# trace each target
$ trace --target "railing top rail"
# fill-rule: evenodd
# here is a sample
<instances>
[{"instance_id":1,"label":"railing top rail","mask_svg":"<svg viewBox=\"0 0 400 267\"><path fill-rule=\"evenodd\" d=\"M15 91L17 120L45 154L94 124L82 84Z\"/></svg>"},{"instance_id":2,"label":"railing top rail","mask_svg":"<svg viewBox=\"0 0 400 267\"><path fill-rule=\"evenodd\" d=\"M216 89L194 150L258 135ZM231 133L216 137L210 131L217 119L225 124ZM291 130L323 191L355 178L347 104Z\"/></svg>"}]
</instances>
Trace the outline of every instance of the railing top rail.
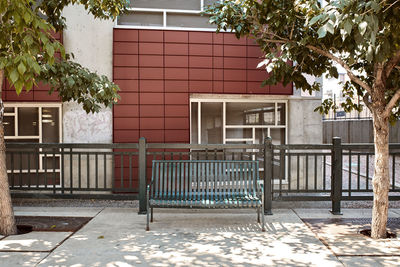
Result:
<instances>
[{"instance_id":1,"label":"railing top rail","mask_svg":"<svg viewBox=\"0 0 400 267\"><path fill-rule=\"evenodd\" d=\"M188 163L228 163L253 163L253 164L258 162L256 159L255 161L249 160L154 160L151 162L156 163L183 163L181 162Z\"/></svg>"},{"instance_id":2,"label":"railing top rail","mask_svg":"<svg viewBox=\"0 0 400 267\"><path fill-rule=\"evenodd\" d=\"M263 148L263 144L187 144L181 143L183 144L177 143L147 143L146 146L150 149L200 149L198 150L205 149L213 150L218 149L261 149Z\"/></svg>"},{"instance_id":3,"label":"railing top rail","mask_svg":"<svg viewBox=\"0 0 400 267\"><path fill-rule=\"evenodd\" d=\"M285 145L273 145L273 149L282 149L291 150L289 149L297 150L301 150L310 149L315 150L328 149L328 150L332 149L332 144L289 144Z\"/></svg>"},{"instance_id":4,"label":"railing top rail","mask_svg":"<svg viewBox=\"0 0 400 267\"><path fill-rule=\"evenodd\" d=\"M347 150L348 149L372 149L374 148L374 144L352 143L344 143L346 144L342 144L343 149ZM392 143L390 144L389 145L389 149L400 149L400 143Z\"/></svg>"},{"instance_id":5,"label":"railing top rail","mask_svg":"<svg viewBox=\"0 0 400 267\"><path fill-rule=\"evenodd\" d=\"M23 142L25 143L6 143L6 147L9 148L87 148L96 149L100 148L105 149L138 149L138 146L139 147L137 143L105 143L29 143Z\"/></svg>"}]
</instances>

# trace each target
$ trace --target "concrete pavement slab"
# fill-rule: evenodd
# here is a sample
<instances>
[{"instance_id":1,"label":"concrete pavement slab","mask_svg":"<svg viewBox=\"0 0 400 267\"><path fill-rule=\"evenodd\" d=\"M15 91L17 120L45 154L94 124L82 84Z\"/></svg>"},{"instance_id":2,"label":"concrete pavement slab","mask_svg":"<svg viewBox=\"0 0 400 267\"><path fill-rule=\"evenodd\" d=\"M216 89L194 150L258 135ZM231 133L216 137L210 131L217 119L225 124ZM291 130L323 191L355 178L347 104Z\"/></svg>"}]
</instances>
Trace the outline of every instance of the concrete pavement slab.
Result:
<instances>
[{"instance_id":1,"label":"concrete pavement slab","mask_svg":"<svg viewBox=\"0 0 400 267\"><path fill-rule=\"evenodd\" d=\"M31 232L26 234L9 236L1 240L0 241L0 251L21 251L38 252L49 251L53 249L62 242L69 236L73 233L69 232Z\"/></svg>"},{"instance_id":2,"label":"concrete pavement slab","mask_svg":"<svg viewBox=\"0 0 400 267\"><path fill-rule=\"evenodd\" d=\"M309 228L290 210L275 210L273 216L266 216L267 232L261 232L260 227L256 220L256 212L228 212L217 210L196 212L185 210L155 210L154 214L155 222L151 224L151 231L145 232L146 216L138 215L136 209L114 209L106 208L91 221L57 248L45 259L38 266L177 266L269 266L283 265L288 266L343 266L315 236Z\"/></svg>"},{"instance_id":3,"label":"concrete pavement slab","mask_svg":"<svg viewBox=\"0 0 400 267\"><path fill-rule=\"evenodd\" d=\"M34 266L38 263L48 255L48 253L28 252L0 252L0 267L29 267Z\"/></svg>"},{"instance_id":4,"label":"concrete pavement slab","mask_svg":"<svg viewBox=\"0 0 400 267\"><path fill-rule=\"evenodd\" d=\"M30 207L24 206L20 207L16 206L18 207L14 207L14 212L16 216L59 216L82 217L93 217L100 212L104 208L91 208L69 207Z\"/></svg>"},{"instance_id":5,"label":"concrete pavement slab","mask_svg":"<svg viewBox=\"0 0 400 267\"><path fill-rule=\"evenodd\" d=\"M389 209L389 211L391 211L397 215L397 217L400 217L400 209L394 208L393 209Z\"/></svg>"},{"instance_id":6,"label":"concrete pavement slab","mask_svg":"<svg viewBox=\"0 0 400 267\"><path fill-rule=\"evenodd\" d=\"M389 267L396 266L400 266L400 257L375 257L359 256L353 257L339 257L339 259L345 266L354 267L368 267L385 266Z\"/></svg>"}]
</instances>

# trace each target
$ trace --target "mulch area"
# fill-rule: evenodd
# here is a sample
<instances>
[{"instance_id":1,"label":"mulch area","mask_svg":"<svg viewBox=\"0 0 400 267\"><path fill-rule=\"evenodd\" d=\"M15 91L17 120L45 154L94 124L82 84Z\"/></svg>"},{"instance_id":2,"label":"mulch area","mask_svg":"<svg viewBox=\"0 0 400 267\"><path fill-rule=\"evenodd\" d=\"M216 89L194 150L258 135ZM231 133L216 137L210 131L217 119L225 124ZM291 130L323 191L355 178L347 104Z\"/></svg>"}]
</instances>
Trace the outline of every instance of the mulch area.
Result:
<instances>
[{"instance_id":1,"label":"mulch area","mask_svg":"<svg viewBox=\"0 0 400 267\"><path fill-rule=\"evenodd\" d=\"M16 216L16 221L17 225L29 225L33 227L32 231L39 231L60 232L76 232L92 219L92 217L70 217L48 216Z\"/></svg>"}]
</instances>

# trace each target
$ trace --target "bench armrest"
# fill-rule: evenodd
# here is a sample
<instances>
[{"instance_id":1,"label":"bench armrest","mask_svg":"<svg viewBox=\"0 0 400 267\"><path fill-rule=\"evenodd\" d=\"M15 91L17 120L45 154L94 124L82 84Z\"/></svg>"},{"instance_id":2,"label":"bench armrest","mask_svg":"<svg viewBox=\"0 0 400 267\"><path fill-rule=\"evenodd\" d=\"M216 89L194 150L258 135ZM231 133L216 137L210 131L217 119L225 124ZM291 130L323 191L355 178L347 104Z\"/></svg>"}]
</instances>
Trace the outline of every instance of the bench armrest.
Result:
<instances>
[{"instance_id":1,"label":"bench armrest","mask_svg":"<svg viewBox=\"0 0 400 267\"><path fill-rule=\"evenodd\" d=\"M263 195L264 189L264 181L262 180L257 180L257 192L261 194L262 195Z\"/></svg>"}]
</instances>

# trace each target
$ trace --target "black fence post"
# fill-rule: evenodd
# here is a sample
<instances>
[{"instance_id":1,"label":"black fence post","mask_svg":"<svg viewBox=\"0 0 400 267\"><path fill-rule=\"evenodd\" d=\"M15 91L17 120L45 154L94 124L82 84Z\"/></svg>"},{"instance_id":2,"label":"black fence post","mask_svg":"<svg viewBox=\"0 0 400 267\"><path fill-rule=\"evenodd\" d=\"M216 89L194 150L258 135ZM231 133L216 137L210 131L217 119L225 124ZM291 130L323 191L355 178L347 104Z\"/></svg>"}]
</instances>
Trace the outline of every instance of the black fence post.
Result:
<instances>
[{"instance_id":1,"label":"black fence post","mask_svg":"<svg viewBox=\"0 0 400 267\"><path fill-rule=\"evenodd\" d=\"M147 181L146 176L146 167L147 169L146 160L146 139L142 136L139 140L139 166L138 170L139 176L139 214L145 214L147 213L146 192Z\"/></svg>"},{"instance_id":2,"label":"black fence post","mask_svg":"<svg viewBox=\"0 0 400 267\"><path fill-rule=\"evenodd\" d=\"M272 215L272 180L273 156L272 139L271 137L267 137L264 141L264 214L267 215Z\"/></svg>"},{"instance_id":3,"label":"black fence post","mask_svg":"<svg viewBox=\"0 0 400 267\"><path fill-rule=\"evenodd\" d=\"M342 154L341 137L333 137L332 142L333 146L332 147L332 164L331 169L332 167L331 173L332 171L331 180L331 194L332 206L331 213L335 215L341 215L341 209L342 187Z\"/></svg>"}]
</instances>

